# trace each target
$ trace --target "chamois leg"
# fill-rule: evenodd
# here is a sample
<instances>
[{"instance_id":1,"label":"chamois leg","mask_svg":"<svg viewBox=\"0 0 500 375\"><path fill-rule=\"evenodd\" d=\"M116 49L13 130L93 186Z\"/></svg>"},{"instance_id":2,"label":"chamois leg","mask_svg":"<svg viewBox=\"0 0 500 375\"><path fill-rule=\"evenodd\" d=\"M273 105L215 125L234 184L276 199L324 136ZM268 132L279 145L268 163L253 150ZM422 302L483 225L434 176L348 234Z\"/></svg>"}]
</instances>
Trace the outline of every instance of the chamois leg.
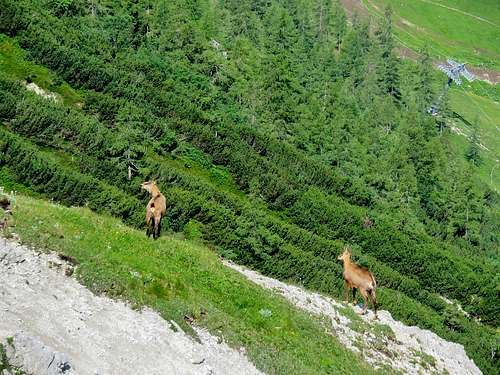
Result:
<instances>
[{"instance_id":1,"label":"chamois leg","mask_svg":"<svg viewBox=\"0 0 500 375\"><path fill-rule=\"evenodd\" d=\"M353 286L352 291L353 305L355 306L357 304L356 293L357 288L354 288Z\"/></svg>"},{"instance_id":2,"label":"chamois leg","mask_svg":"<svg viewBox=\"0 0 500 375\"><path fill-rule=\"evenodd\" d=\"M153 238L156 239L160 236L161 226L161 217L155 217L154 224L154 229Z\"/></svg>"},{"instance_id":3,"label":"chamois leg","mask_svg":"<svg viewBox=\"0 0 500 375\"><path fill-rule=\"evenodd\" d=\"M374 311L374 315L375 313L374 319L377 319L378 321L377 310L377 301L375 291L375 289L371 289L370 292L370 297L373 305Z\"/></svg>"},{"instance_id":4,"label":"chamois leg","mask_svg":"<svg viewBox=\"0 0 500 375\"><path fill-rule=\"evenodd\" d=\"M157 240L157 224L155 218L153 221L152 231L153 235L153 239Z\"/></svg>"},{"instance_id":5,"label":"chamois leg","mask_svg":"<svg viewBox=\"0 0 500 375\"><path fill-rule=\"evenodd\" d=\"M349 299L350 285L347 281L344 280L344 302L348 304L349 303Z\"/></svg>"},{"instance_id":6,"label":"chamois leg","mask_svg":"<svg viewBox=\"0 0 500 375\"><path fill-rule=\"evenodd\" d=\"M147 225L146 233L147 237L150 237L152 234L154 238L154 219L151 219L149 223Z\"/></svg>"},{"instance_id":7,"label":"chamois leg","mask_svg":"<svg viewBox=\"0 0 500 375\"><path fill-rule=\"evenodd\" d=\"M146 224L147 228L146 229L146 233L147 237L150 237L152 232L152 213L148 206L148 208L146 214Z\"/></svg>"},{"instance_id":8,"label":"chamois leg","mask_svg":"<svg viewBox=\"0 0 500 375\"><path fill-rule=\"evenodd\" d=\"M364 300L364 304L363 309L361 312L361 315L364 315L366 313L368 306L368 293L365 289L361 288L360 287L360 291L362 295Z\"/></svg>"}]
</instances>

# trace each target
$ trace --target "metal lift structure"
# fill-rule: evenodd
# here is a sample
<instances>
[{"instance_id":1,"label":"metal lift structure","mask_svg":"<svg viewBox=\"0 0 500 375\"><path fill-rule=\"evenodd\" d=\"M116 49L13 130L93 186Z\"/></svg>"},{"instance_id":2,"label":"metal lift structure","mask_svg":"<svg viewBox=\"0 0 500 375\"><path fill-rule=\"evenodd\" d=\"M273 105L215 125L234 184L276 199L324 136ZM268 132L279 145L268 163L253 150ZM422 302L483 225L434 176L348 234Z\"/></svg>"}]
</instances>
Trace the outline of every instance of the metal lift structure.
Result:
<instances>
[{"instance_id":1,"label":"metal lift structure","mask_svg":"<svg viewBox=\"0 0 500 375\"><path fill-rule=\"evenodd\" d=\"M448 80L441 94L438 98L436 102L434 102L428 110L428 113L434 116L438 114L440 109L441 102L444 95L448 90L454 81L457 85L461 85L462 83L461 77L464 77L467 81L471 82L475 79L474 75L467 70L464 63L459 63L451 59L447 59L447 64L442 64L438 65L438 69L442 71L448 76Z\"/></svg>"}]
</instances>

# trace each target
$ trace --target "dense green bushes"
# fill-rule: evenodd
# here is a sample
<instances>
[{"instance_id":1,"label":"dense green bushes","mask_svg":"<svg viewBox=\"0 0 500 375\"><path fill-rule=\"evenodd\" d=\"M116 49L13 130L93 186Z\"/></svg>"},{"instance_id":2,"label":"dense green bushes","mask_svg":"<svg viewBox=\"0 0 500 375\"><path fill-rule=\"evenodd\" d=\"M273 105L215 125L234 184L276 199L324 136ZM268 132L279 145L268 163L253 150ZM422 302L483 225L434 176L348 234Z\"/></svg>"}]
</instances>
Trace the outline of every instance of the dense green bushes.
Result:
<instances>
[{"instance_id":1,"label":"dense green bushes","mask_svg":"<svg viewBox=\"0 0 500 375\"><path fill-rule=\"evenodd\" d=\"M147 154L139 160L143 174L153 173L159 180L169 200L167 223L173 230L181 230L193 219L203 224L202 228L204 239L216 245L222 254L262 270L271 275L299 282L309 287L339 296L342 288L341 267L335 259L345 243L334 238L350 238L360 244L378 239L394 241L400 236L397 232L390 237L378 228L382 223L375 219L375 228L362 227L363 210L332 196L326 197L320 190L307 190L286 215L308 230L302 229L273 216L264 208L253 207L251 203L226 191L220 190L206 180L193 177L183 165ZM83 116L74 110L65 110L61 105L49 103L32 95L21 92L17 94L19 101L17 110L10 122L11 128L43 145L50 145L79 155L79 167L82 172L90 173L141 198L137 180L127 181L119 163L114 163L110 158L120 135L94 119ZM366 254L359 259L375 272L380 284L387 288L396 289L439 312L445 311L445 303L435 295L426 290L415 280L401 274L386 265L403 258L393 255L394 249L405 249L394 245L388 248L391 253L384 259L384 254L375 253L385 264ZM119 206L124 198L110 199L106 194L94 196L74 182L68 184L62 177L51 179L51 184L41 183L48 177L35 178L28 172L17 177L33 183L37 191L49 190L51 196L70 204L86 204L88 198L92 207L106 210L109 199ZM141 225L142 208L136 204L137 220L132 224ZM127 217L119 207L109 207L111 212L122 217ZM432 319L418 323L425 327L435 324ZM421 261L431 261L438 252L427 257L423 257ZM36 163L22 166L28 170L37 167ZM391 302L381 299L382 306L393 306ZM436 274L432 268L429 276L435 278ZM405 265L394 264L396 269ZM422 269L430 268L431 263ZM400 310L393 307L393 312ZM449 274L443 273L442 278ZM458 279L451 282L463 281Z\"/></svg>"},{"instance_id":2,"label":"dense green bushes","mask_svg":"<svg viewBox=\"0 0 500 375\"><path fill-rule=\"evenodd\" d=\"M362 223L366 210L352 205L333 195L327 196L318 189L312 188L299 195L294 194L298 199L287 212L287 217L300 226L322 237L332 239L346 239L357 244L375 257L403 274L415 276L426 289L451 296L462 301L468 310L477 313L481 311L469 308L469 296L486 292L494 296L494 289L478 289L483 284L493 285L490 277L485 273L483 281L474 276L469 267L451 255L438 248L422 235L419 242L400 232L389 223L384 223L383 219L377 220L373 228L363 228ZM90 155L92 159L84 159L82 172L89 172L118 186L128 186L124 173L117 173L124 165L108 160L122 154L127 147L136 148L135 143L150 141L151 150L161 149L157 141L144 137L132 140L127 144L119 146L120 138L119 131L113 131L91 118L86 118L73 109L67 111L55 104L44 103L42 99L30 95L19 101L16 115L11 122L12 129L26 136L33 137L36 142L59 147L62 140L70 141L80 150ZM210 226L209 238L215 238L225 231L222 223L211 223L206 218L200 219L188 209L177 220L181 221L172 228L179 230L193 217ZM196 189L201 196L215 196L218 204L227 205L227 198L210 188L212 194L207 194L206 189L191 185L189 189ZM163 166L143 159L141 165L162 179ZM224 248L246 248L241 243L226 243ZM269 242L264 238L257 238L254 243L264 243ZM268 252L274 252L273 245L267 244ZM233 223L235 219L226 221L225 228ZM444 268L451 271L445 273L437 271ZM246 263L252 263L248 256L245 259ZM252 237L252 233L248 233L244 236ZM241 209L233 206L228 209ZM259 225L265 227L265 222Z\"/></svg>"},{"instance_id":3,"label":"dense green bushes","mask_svg":"<svg viewBox=\"0 0 500 375\"><path fill-rule=\"evenodd\" d=\"M333 172L322 163L314 161L285 142L277 142L275 138L264 135L256 129L243 125L244 119L237 116L233 119L229 114L237 113L240 109L233 103L225 103L223 108L214 107L224 93L220 88L211 86L205 70L207 62L205 54L190 67L176 60L176 55L160 55L152 49L145 48L137 52L140 63L128 54L105 64L92 64L92 69L98 69L101 73L115 78L99 80L99 86L90 80L80 82L81 74L73 71L72 65L84 51L105 61L109 58L104 50L95 51L94 46L86 46L79 33L63 38L59 33L65 28L63 24L53 30L54 36L45 39L37 37L45 26L42 22L30 26L25 33L21 33L26 46L35 58L51 66L76 85L102 90L118 98L134 101L144 114L145 107L151 115L167 116L168 124L212 156L213 162L228 165L236 180L245 191L257 193L269 203L271 208L279 209L289 207L294 203L303 188L313 184L328 193L335 192L355 203L373 205L374 189L378 195L391 188L391 182L376 177L374 182L374 173L364 173L363 178L370 184L364 185L359 178L347 178L340 173ZM367 124L357 124L358 129L352 126L337 135L349 138L349 132L364 139L375 139L382 143L375 148L386 146L387 141L376 131L369 126L379 127L378 120L369 118L356 107L353 114L338 118L340 127L346 127L348 121L360 122L350 116L360 116ZM417 180L416 189L425 190L418 193L416 203L419 199L434 220L427 220L430 228L435 228L435 215L427 208L437 204L428 200L440 200L447 192L427 191L428 187ZM418 133L420 126L430 126L429 122L415 112L417 123L410 131ZM444 225L439 225L440 230L449 232L458 223L454 220ZM192 104L201 100L204 94L210 105L206 108ZM179 72L174 69L182 71L187 88L174 79ZM145 121L146 116L142 115L143 127L148 130L157 121ZM357 105L354 97L339 98L347 105ZM363 154L364 149L353 149L351 153L356 157ZM403 121L401 117L395 115L389 122ZM444 221L452 215L442 213L439 217ZM416 163L415 173L420 176L420 163ZM203 48L201 40L192 41L199 48ZM371 114L383 108L369 108ZM84 22L82 33L90 30ZM63 46L59 40L67 39L67 46ZM407 220L398 214L394 220ZM109 108L100 107L99 111L107 112ZM331 162L338 164L338 155ZM422 215L416 207L417 212L410 215ZM453 235L462 233L460 227ZM101 88L100 83L105 82L107 86ZM436 163L431 167L436 169L440 163ZM408 179L400 182L411 182L411 175ZM84 45L76 47L78 41ZM392 112L397 113L395 108L390 108ZM419 157L423 153L419 147ZM370 163L369 158L362 163ZM160 58L165 60L158 64ZM230 127L228 122L234 120ZM477 226L471 224L470 229Z\"/></svg>"},{"instance_id":4,"label":"dense green bushes","mask_svg":"<svg viewBox=\"0 0 500 375\"><path fill-rule=\"evenodd\" d=\"M23 35L23 44L37 60L50 67L60 74L64 79L78 87L90 88L94 90L108 92L117 98L131 100L139 106L149 108L151 112L147 114L160 118L164 116L171 117L170 125L180 133L187 135L192 142L210 155L216 164L223 164L228 166L243 190L249 190L251 183L254 190L258 190L271 207L279 209L289 207L303 186L319 186L327 192L338 192L353 202L360 204L369 204L371 200L370 192L362 185L340 174L321 163L308 158L298 150L263 135L254 129L236 124L230 127L222 127L212 120L206 117L182 97L172 95L148 81L144 81L137 72L131 72L127 69L117 73L119 68L110 64L104 65L93 59L82 60L80 48L66 48L59 45L55 38L36 39L31 33L39 35L40 31L34 26ZM102 118L110 120L119 105L101 96L94 96L94 103L97 98L108 102L89 106L101 113ZM143 115L145 129L151 131L155 121L147 121ZM180 114L191 121L180 120Z\"/></svg>"},{"instance_id":5,"label":"dense green bushes","mask_svg":"<svg viewBox=\"0 0 500 375\"><path fill-rule=\"evenodd\" d=\"M52 154L45 153L4 129L0 127L0 165L8 165L15 178L24 182L32 189L67 205L86 205L98 212L108 213L121 218L128 224L139 226L143 221L143 214L144 210L140 202L118 190L95 179L78 173L72 168L62 166L60 161Z\"/></svg>"},{"instance_id":6,"label":"dense green bushes","mask_svg":"<svg viewBox=\"0 0 500 375\"><path fill-rule=\"evenodd\" d=\"M450 253L447 249L438 248L432 240L425 235L420 237L418 241L394 228L382 218L375 217L373 227L367 228L362 227L364 211L334 197L328 197L316 190L309 190L301 198L289 211L289 216L293 222L325 238L348 238L363 248L365 252L374 256L382 262L390 265L402 274L413 275L430 289L461 300L466 300L467 296L480 294L480 285L491 284L491 276L486 276L483 272L479 273L473 272L468 262ZM493 299L495 293L494 288L489 293Z\"/></svg>"},{"instance_id":7,"label":"dense green bushes","mask_svg":"<svg viewBox=\"0 0 500 375\"><path fill-rule=\"evenodd\" d=\"M311 232L328 239L346 238L359 245L374 256L403 274L414 275L428 290L446 294L466 302L469 295L478 295L480 282L466 265L427 242L418 242L395 230L381 220L377 220L373 228L367 229L362 226L364 210L333 196L327 197L317 189L311 189L302 194L286 214L295 223ZM121 173L122 178L118 178L122 164L108 161L112 156L119 138L118 132L113 132L92 119L88 119L71 109L69 113L58 106L44 103L36 97L28 96L17 107L17 116L11 120L12 129L41 143L58 147L61 139L69 141L86 154L90 153L91 158L84 158L82 171L91 173L117 186L131 185L124 180L125 174ZM276 233L276 228L272 231L266 228L269 224L264 214L257 216L260 222L243 234L248 215L256 215L247 208L243 207L240 202L233 202L226 210L246 210L241 215L246 219L237 221L237 216L233 215L223 223L217 221L219 217L227 217L227 214L207 214L204 209L217 212L217 204L224 206L231 204L226 197L211 188L197 186L192 184L187 188L197 190L201 201L195 211L192 207L196 200L189 202L191 195L186 199L172 196L171 201L184 210L176 216L172 213L171 224L174 229L180 230L192 217L207 225L206 238L218 244L223 243L225 249L248 249L248 244L217 240L230 226L233 232L239 233L238 238L251 238L257 233L252 250L244 257L245 263L252 264L252 256L259 257L261 253L273 253L281 245L285 243ZM160 180L175 183L170 171L167 177L163 175L164 166L159 163L153 163L146 158L141 160L143 166L154 173ZM211 197L212 208L206 207L205 197ZM302 244L301 248L311 250L312 244ZM448 273L434 272L439 269L450 269ZM334 254L340 250L337 245L336 251L330 248L329 252ZM274 243L267 238L277 237ZM320 254L325 258L330 258L325 254Z\"/></svg>"}]
</instances>

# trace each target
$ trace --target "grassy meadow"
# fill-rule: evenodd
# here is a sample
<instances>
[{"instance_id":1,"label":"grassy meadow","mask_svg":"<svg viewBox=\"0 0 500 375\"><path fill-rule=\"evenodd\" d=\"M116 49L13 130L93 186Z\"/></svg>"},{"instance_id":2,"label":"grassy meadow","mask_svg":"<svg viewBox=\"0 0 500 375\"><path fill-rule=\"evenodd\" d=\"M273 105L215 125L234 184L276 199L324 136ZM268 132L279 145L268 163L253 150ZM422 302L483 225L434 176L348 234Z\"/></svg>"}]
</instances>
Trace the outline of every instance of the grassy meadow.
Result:
<instances>
[{"instance_id":1,"label":"grassy meadow","mask_svg":"<svg viewBox=\"0 0 500 375\"><path fill-rule=\"evenodd\" d=\"M391 0L362 0L365 6L373 13L380 14L387 5L391 6L395 15L395 33L402 43L411 49L418 50L427 45L432 49L432 53L438 58L443 59L451 57L459 61L464 61L475 66L500 70L500 4L494 0L467 1L437 0L417 0L413 1Z\"/></svg>"}]
</instances>

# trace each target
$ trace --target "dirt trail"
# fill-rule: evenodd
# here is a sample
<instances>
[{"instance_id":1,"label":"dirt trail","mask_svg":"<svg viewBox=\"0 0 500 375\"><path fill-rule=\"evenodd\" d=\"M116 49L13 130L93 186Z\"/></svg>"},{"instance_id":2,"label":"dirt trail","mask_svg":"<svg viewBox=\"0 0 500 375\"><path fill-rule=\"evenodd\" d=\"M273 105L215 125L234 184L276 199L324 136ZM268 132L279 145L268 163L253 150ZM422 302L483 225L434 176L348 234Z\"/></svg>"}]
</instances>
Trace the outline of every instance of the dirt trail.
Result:
<instances>
[{"instance_id":1,"label":"dirt trail","mask_svg":"<svg viewBox=\"0 0 500 375\"><path fill-rule=\"evenodd\" d=\"M194 327L202 343L195 341L151 310L135 311L122 302L94 295L72 278L64 275L70 267L53 254L38 254L26 247L0 239L0 342L6 347L10 363L34 375L60 374L107 375L146 374L150 375L219 374L249 374L262 375L243 354L229 347L203 329Z\"/></svg>"},{"instance_id":2,"label":"dirt trail","mask_svg":"<svg viewBox=\"0 0 500 375\"><path fill-rule=\"evenodd\" d=\"M363 358L377 368L389 366L406 374L426 374L436 372L458 375L482 374L474 363L467 355L462 345L445 341L432 332L412 326L407 326L393 319L390 313L386 311L379 311L379 321L373 322L373 313L370 311L359 319L351 309L351 314L346 310L351 308L328 297L293 286L265 276L228 261L224 261L227 266L239 272L255 283L265 288L273 290L298 307L314 315L327 317L330 324L327 328L332 335L337 337L340 342L348 348L362 354ZM361 307L355 307L356 312L361 312ZM360 328L360 324L365 327Z\"/></svg>"}]
</instances>

